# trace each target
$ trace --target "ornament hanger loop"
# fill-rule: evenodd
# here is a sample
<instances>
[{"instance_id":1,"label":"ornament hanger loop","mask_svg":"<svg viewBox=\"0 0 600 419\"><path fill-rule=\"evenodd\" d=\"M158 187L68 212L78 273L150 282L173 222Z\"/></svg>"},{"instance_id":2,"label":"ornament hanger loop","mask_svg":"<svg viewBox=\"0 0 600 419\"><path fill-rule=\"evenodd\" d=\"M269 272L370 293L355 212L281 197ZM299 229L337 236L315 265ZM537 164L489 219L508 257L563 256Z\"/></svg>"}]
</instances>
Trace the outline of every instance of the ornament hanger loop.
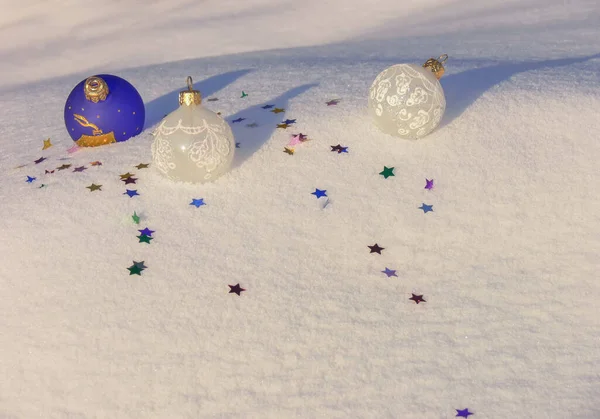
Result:
<instances>
[{"instance_id":1,"label":"ornament hanger loop","mask_svg":"<svg viewBox=\"0 0 600 419\"><path fill-rule=\"evenodd\" d=\"M187 82L188 90L191 91L193 90L193 81L191 76L188 76L187 78Z\"/></svg>"},{"instance_id":2,"label":"ornament hanger loop","mask_svg":"<svg viewBox=\"0 0 600 419\"><path fill-rule=\"evenodd\" d=\"M447 61L448 57L448 55L446 54L441 55L438 59L438 61L442 64L443 64Z\"/></svg>"},{"instance_id":3,"label":"ornament hanger loop","mask_svg":"<svg viewBox=\"0 0 600 419\"><path fill-rule=\"evenodd\" d=\"M199 91L193 89L193 81L191 76L187 76L187 84L188 90L184 90L179 93L179 104L188 106L201 104L201 95Z\"/></svg>"}]
</instances>

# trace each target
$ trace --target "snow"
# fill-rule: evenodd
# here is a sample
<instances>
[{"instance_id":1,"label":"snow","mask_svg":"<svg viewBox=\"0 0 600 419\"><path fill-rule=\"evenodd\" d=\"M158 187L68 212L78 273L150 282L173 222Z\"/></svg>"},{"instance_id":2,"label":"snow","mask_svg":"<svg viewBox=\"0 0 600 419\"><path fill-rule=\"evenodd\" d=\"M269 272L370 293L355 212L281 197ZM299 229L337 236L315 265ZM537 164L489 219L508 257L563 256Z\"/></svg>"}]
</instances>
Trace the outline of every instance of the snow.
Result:
<instances>
[{"instance_id":1,"label":"snow","mask_svg":"<svg viewBox=\"0 0 600 419\"><path fill-rule=\"evenodd\" d=\"M600 158L600 8L597 1L364 1L166 1L128 2L21 1L3 5L0 20L0 170L0 290L0 418L453 418L457 409L469 408L476 418L598 418L600 367L599 269L600 227L597 162ZM230 120L242 117L261 126L231 125L240 144L233 171L210 185L173 184L150 168L138 170L134 165L151 162L151 127L177 106L176 97L191 74L210 107ZM413 142L386 137L371 124L366 111L367 90L378 72L399 61L419 63L445 52L450 56L442 82L449 105L441 127L425 139ZM63 103L75 84L91 74L114 73L135 84L146 103L148 124L143 134L125 143L67 153L72 144L63 124ZM311 137L290 156L281 151L293 132ZM139 196L128 198L119 174L136 173ZM155 229L152 244L137 243L138 228ZM43 174L65 163L88 168L82 174L65 171ZM148 267L140 276L130 276L126 268L142 259ZM310 194L315 188L327 189L330 205ZM266 103L287 109L277 116L260 108ZM274 126L288 117L298 122L285 131ZM378 172L394 165L395 176L384 180ZM331 153L330 145L348 146L348 154ZM246 291L239 296L227 292L238 282ZM423 294L426 304L410 302L411 293ZM385 248L381 255L368 253L375 242ZM138 227L130 218L135 210L143 218ZM397 270L398 278L383 275L385 267ZM203 198L206 206L189 206L193 198ZM102 183L102 191L90 192L85 186ZM434 190L424 190L425 180L434 178ZM418 210L422 203L433 205L433 213ZM40 150L49 136L54 147ZM337 107L324 103L340 97Z\"/></svg>"}]
</instances>

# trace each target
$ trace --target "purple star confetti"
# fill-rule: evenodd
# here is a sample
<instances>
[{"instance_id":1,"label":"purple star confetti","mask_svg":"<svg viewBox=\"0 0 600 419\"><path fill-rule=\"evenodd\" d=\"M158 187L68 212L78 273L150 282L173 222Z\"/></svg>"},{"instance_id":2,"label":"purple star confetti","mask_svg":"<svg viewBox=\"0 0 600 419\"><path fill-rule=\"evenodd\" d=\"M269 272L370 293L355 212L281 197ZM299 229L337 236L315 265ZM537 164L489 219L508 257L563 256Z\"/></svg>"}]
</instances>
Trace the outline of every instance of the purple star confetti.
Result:
<instances>
[{"instance_id":1,"label":"purple star confetti","mask_svg":"<svg viewBox=\"0 0 600 419\"><path fill-rule=\"evenodd\" d=\"M72 171L75 172L82 172L87 169L85 166L81 166L76 168Z\"/></svg>"},{"instance_id":2,"label":"purple star confetti","mask_svg":"<svg viewBox=\"0 0 600 419\"><path fill-rule=\"evenodd\" d=\"M382 273L386 274L388 278L394 276L392 277L397 277L396 270L392 270L386 267L385 270L381 271Z\"/></svg>"},{"instance_id":3,"label":"purple star confetti","mask_svg":"<svg viewBox=\"0 0 600 419\"><path fill-rule=\"evenodd\" d=\"M434 179L428 180L430 179L426 179L426 184L425 189L432 190L434 186Z\"/></svg>"},{"instance_id":4,"label":"purple star confetti","mask_svg":"<svg viewBox=\"0 0 600 419\"><path fill-rule=\"evenodd\" d=\"M234 120L232 120L232 123L238 123L243 121L247 118L240 118L242 117L238 118Z\"/></svg>"},{"instance_id":5,"label":"purple star confetti","mask_svg":"<svg viewBox=\"0 0 600 419\"><path fill-rule=\"evenodd\" d=\"M152 230L149 229L149 228L145 228L141 230L137 230L143 235L150 236L152 236L152 233L156 232Z\"/></svg>"},{"instance_id":6,"label":"purple star confetti","mask_svg":"<svg viewBox=\"0 0 600 419\"><path fill-rule=\"evenodd\" d=\"M475 414L469 411L468 407L467 409L454 409L458 412L457 413L455 417L461 417L468 418L468 416L473 415Z\"/></svg>"},{"instance_id":7,"label":"purple star confetti","mask_svg":"<svg viewBox=\"0 0 600 419\"><path fill-rule=\"evenodd\" d=\"M46 160L46 158L45 157L41 157L33 162L36 164L38 164Z\"/></svg>"}]
</instances>

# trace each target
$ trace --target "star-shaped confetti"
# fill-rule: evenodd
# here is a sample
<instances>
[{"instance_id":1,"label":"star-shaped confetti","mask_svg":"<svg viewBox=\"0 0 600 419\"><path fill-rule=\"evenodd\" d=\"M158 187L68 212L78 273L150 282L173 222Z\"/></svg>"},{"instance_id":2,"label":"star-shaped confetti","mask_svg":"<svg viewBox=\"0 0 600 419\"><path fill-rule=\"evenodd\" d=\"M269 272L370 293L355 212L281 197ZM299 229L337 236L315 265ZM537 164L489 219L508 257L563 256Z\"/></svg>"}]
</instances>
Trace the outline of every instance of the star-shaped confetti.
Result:
<instances>
[{"instance_id":1,"label":"star-shaped confetti","mask_svg":"<svg viewBox=\"0 0 600 419\"><path fill-rule=\"evenodd\" d=\"M40 189L43 188L48 186L46 184L43 184L39 187Z\"/></svg>"},{"instance_id":2,"label":"star-shaped confetti","mask_svg":"<svg viewBox=\"0 0 600 419\"><path fill-rule=\"evenodd\" d=\"M426 185L424 189L428 189L429 190L433 189L434 185L434 179L428 180L430 179L426 179Z\"/></svg>"},{"instance_id":3,"label":"star-shaped confetti","mask_svg":"<svg viewBox=\"0 0 600 419\"><path fill-rule=\"evenodd\" d=\"M135 167L139 170L141 169L148 168L149 166L149 164L145 164L141 163L136 166L133 167Z\"/></svg>"},{"instance_id":4,"label":"star-shaped confetti","mask_svg":"<svg viewBox=\"0 0 600 419\"><path fill-rule=\"evenodd\" d=\"M469 411L468 407L467 409L454 409L458 412L457 413L455 417L461 417L468 418L468 416L473 415L475 414Z\"/></svg>"},{"instance_id":5,"label":"star-shaped confetti","mask_svg":"<svg viewBox=\"0 0 600 419\"><path fill-rule=\"evenodd\" d=\"M51 170L51 171L46 169L45 172L45 174L52 174L56 171L55 170Z\"/></svg>"},{"instance_id":6,"label":"star-shaped confetti","mask_svg":"<svg viewBox=\"0 0 600 419\"><path fill-rule=\"evenodd\" d=\"M71 148L67 149L67 151L70 155L71 154L79 150L81 148L76 144L74 144Z\"/></svg>"},{"instance_id":7,"label":"star-shaped confetti","mask_svg":"<svg viewBox=\"0 0 600 419\"><path fill-rule=\"evenodd\" d=\"M234 120L232 120L232 123L237 123L241 122L247 118L240 118L242 117L238 118Z\"/></svg>"},{"instance_id":8,"label":"star-shaped confetti","mask_svg":"<svg viewBox=\"0 0 600 419\"><path fill-rule=\"evenodd\" d=\"M70 164L64 164L60 166L56 169L60 171L70 168L72 165Z\"/></svg>"},{"instance_id":9,"label":"star-shaped confetti","mask_svg":"<svg viewBox=\"0 0 600 419\"><path fill-rule=\"evenodd\" d=\"M274 107L274 105L266 105L262 106L262 109L270 109Z\"/></svg>"},{"instance_id":10,"label":"star-shaped confetti","mask_svg":"<svg viewBox=\"0 0 600 419\"><path fill-rule=\"evenodd\" d=\"M128 268L130 275L137 275L141 276L141 272L146 268L143 261L139 262L133 261L133 265Z\"/></svg>"},{"instance_id":11,"label":"star-shaped confetti","mask_svg":"<svg viewBox=\"0 0 600 419\"><path fill-rule=\"evenodd\" d=\"M143 235L152 236L152 233L156 232L152 230L149 229L149 228L145 228L141 230L137 230Z\"/></svg>"},{"instance_id":12,"label":"star-shaped confetti","mask_svg":"<svg viewBox=\"0 0 600 419\"><path fill-rule=\"evenodd\" d=\"M97 185L93 183L91 185L86 187L86 188L90 189L90 192L97 191L95 190L101 191L101 189L102 185Z\"/></svg>"},{"instance_id":13,"label":"star-shaped confetti","mask_svg":"<svg viewBox=\"0 0 600 419\"><path fill-rule=\"evenodd\" d=\"M289 127L289 125L285 123L281 123L283 124L277 124L277 128L284 129L285 129Z\"/></svg>"},{"instance_id":14,"label":"star-shaped confetti","mask_svg":"<svg viewBox=\"0 0 600 419\"><path fill-rule=\"evenodd\" d=\"M121 180L126 179L130 177L134 176L134 175L128 172L124 174L119 175Z\"/></svg>"},{"instance_id":15,"label":"star-shaped confetti","mask_svg":"<svg viewBox=\"0 0 600 419\"><path fill-rule=\"evenodd\" d=\"M289 143L287 144L290 146L292 146L308 141L307 136L301 133L297 134L293 134L291 139Z\"/></svg>"},{"instance_id":16,"label":"star-shaped confetti","mask_svg":"<svg viewBox=\"0 0 600 419\"><path fill-rule=\"evenodd\" d=\"M124 183L125 184L136 184L136 181L139 179L132 177L128 177L130 178L121 179Z\"/></svg>"},{"instance_id":17,"label":"star-shaped confetti","mask_svg":"<svg viewBox=\"0 0 600 419\"><path fill-rule=\"evenodd\" d=\"M145 242L144 243L150 244L150 241L154 239L150 236L143 234L139 235L141 236L135 236L139 239L139 243Z\"/></svg>"},{"instance_id":18,"label":"star-shaped confetti","mask_svg":"<svg viewBox=\"0 0 600 419\"><path fill-rule=\"evenodd\" d=\"M72 171L75 172L82 172L88 169L84 166L81 166L76 168Z\"/></svg>"},{"instance_id":19,"label":"star-shaped confetti","mask_svg":"<svg viewBox=\"0 0 600 419\"><path fill-rule=\"evenodd\" d=\"M43 146L42 150L45 150L53 146L52 145L50 138L43 140Z\"/></svg>"},{"instance_id":20,"label":"star-shaped confetti","mask_svg":"<svg viewBox=\"0 0 600 419\"><path fill-rule=\"evenodd\" d=\"M326 102L327 106L332 106L337 105L340 101L342 99L334 99L330 100Z\"/></svg>"},{"instance_id":21,"label":"star-shaped confetti","mask_svg":"<svg viewBox=\"0 0 600 419\"><path fill-rule=\"evenodd\" d=\"M423 213L432 212L433 212L433 206L431 205L427 205L424 203L422 203L422 206L418 208L421 209L425 212Z\"/></svg>"},{"instance_id":22,"label":"star-shaped confetti","mask_svg":"<svg viewBox=\"0 0 600 419\"><path fill-rule=\"evenodd\" d=\"M382 175L386 179L391 176L395 176L393 172L394 168L395 167L391 167L389 168L385 166L384 167L383 171L378 174Z\"/></svg>"},{"instance_id":23,"label":"star-shaped confetti","mask_svg":"<svg viewBox=\"0 0 600 419\"><path fill-rule=\"evenodd\" d=\"M250 128L254 128L259 126L256 122L252 122L254 123L246 124L246 127Z\"/></svg>"},{"instance_id":24,"label":"star-shaped confetti","mask_svg":"<svg viewBox=\"0 0 600 419\"><path fill-rule=\"evenodd\" d=\"M418 295L412 294L412 297L408 299L413 301L417 304L419 304L421 302L425 302L427 301L423 299L423 295Z\"/></svg>"},{"instance_id":25,"label":"star-shaped confetti","mask_svg":"<svg viewBox=\"0 0 600 419\"><path fill-rule=\"evenodd\" d=\"M368 246L369 250L370 248L370 253L377 253L381 255L381 251L385 249L385 248L380 247L377 243L371 246Z\"/></svg>"},{"instance_id":26,"label":"star-shaped confetti","mask_svg":"<svg viewBox=\"0 0 600 419\"><path fill-rule=\"evenodd\" d=\"M90 162L90 165L93 166L102 166L102 163L99 161L93 161L95 162Z\"/></svg>"},{"instance_id":27,"label":"star-shaped confetti","mask_svg":"<svg viewBox=\"0 0 600 419\"><path fill-rule=\"evenodd\" d=\"M135 266L141 269L142 270L147 268L147 266L145 266L144 261L138 262L133 261L134 266Z\"/></svg>"},{"instance_id":28,"label":"star-shaped confetti","mask_svg":"<svg viewBox=\"0 0 600 419\"><path fill-rule=\"evenodd\" d=\"M282 152L289 154L289 155L293 155L295 151L293 148L285 147L284 146L284 151Z\"/></svg>"},{"instance_id":29,"label":"star-shaped confetti","mask_svg":"<svg viewBox=\"0 0 600 419\"><path fill-rule=\"evenodd\" d=\"M348 150L348 147L344 147L339 144L335 146L330 146L332 152L336 152L336 150L338 154L344 153L348 153L347 148Z\"/></svg>"},{"instance_id":30,"label":"star-shaped confetti","mask_svg":"<svg viewBox=\"0 0 600 419\"><path fill-rule=\"evenodd\" d=\"M317 187L315 191L316 192L310 193L314 195L315 195L317 199L321 197L327 197L326 190L319 190Z\"/></svg>"},{"instance_id":31,"label":"star-shaped confetti","mask_svg":"<svg viewBox=\"0 0 600 419\"><path fill-rule=\"evenodd\" d=\"M139 224L140 220L140 218L135 211L134 214L132 216L132 220L133 220L135 224Z\"/></svg>"},{"instance_id":32,"label":"star-shaped confetti","mask_svg":"<svg viewBox=\"0 0 600 419\"><path fill-rule=\"evenodd\" d=\"M227 285L231 288L230 289L229 293L234 293L238 295L239 297L241 294L241 292L246 291L245 289L241 287L239 283L235 285Z\"/></svg>"},{"instance_id":33,"label":"star-shaped confetti","mask_svg":"<svg viewBox=\"0 0 600 419\"><path fill-rule=\"evenodd\" d=\"M386 267L384 271L380 271L385 274L386 274L388 278L394 276L392 277L397 277L396 270L392 270Z\"/></svg>"},{"instance_id":34,"label":"star-shaped confetti","mask_svg":"<svg viewBox=\"0 0 600 419\"><path fill-rule=\"evenodd\" d=\"M240 148L240 142L236 142L235 146L236 148Z\"/></svg>"},{"instance_id":35,"label":"star-shaped confetti","mask_svg":"<svg viewBox=\"0 0 600 419\"><path fill-rule=\"evenodd\" d=\"M38 164L46 160L46 158L45 157L41 157L33 162L36 164Z\"/></svg>"},{"instance_id":36,"label":"star-shaped confetti","mask_svg":"<svg viewBox=\"0 0 600 419\"><path fill-rule=\"evenodd\" d=\"M276 114L280 113L285 112L285 109L281 108L276 108L270 111Z\"/></svg>"},{"instance_id":37,"label":"star-shaped confetti","mask_svg":"<svg viewBox=\"0 0 600 419\"><path fill-rule=\"evenodd\" d=\"M140 194L136 191L138 190L132 190L126 189L126 192L124 194L128 195L131 198Z\"/></svg>"},{"instance_id":38,"label":"star-shaped confetti","mask_svg":"<svg viewBox=\"0 0 600 419\"><path fill-rule=\"evenodd\" d=\"M211 102L220 100L217 98L208 98L207 101Z\"/></svg>"},{"instance_id":39,"label":"star-shaped confetti","mask_svg":"<svg viewBox=\"0 0 600 419\"><path fill-rule=\"evenodd\" d=\"M190 205L193 205L197 207L195 208L199 208L201 206L206 205L206 203L204 203L204 199L202 198L198 199L193 199Z\"/></svg>"},{"instance_id":40,"label":"star-shaped confetti","mask_svg":"<svg viewBox=\"0 0 600 419\"><path fill-rule=\"evenodd\" d=\"M29 183L31 183L36 180L36 177L33 177L27 176L26 182Z\"/></svg>"},{"instance_id":41,"label":"star-shaped confetti","mask_svg":"<svg viewBox=\"0 0 600 419\"><path fill-rule=\"evenodd\" d=\"M248 96L248 94L247 94L243 91L242 90L242 94L240 98L243 98Z\"/></svg>"},{"instance_id":42,"label":"star-shaped confetti","mask_svg":"<svg viewBox=\"0 0 600 419\"><path fill-rule=\"evenodd\" d=\"M296 119L287 119L281 123L289 125L294 124L296 123Z\"/></svg>"}]
</instances>

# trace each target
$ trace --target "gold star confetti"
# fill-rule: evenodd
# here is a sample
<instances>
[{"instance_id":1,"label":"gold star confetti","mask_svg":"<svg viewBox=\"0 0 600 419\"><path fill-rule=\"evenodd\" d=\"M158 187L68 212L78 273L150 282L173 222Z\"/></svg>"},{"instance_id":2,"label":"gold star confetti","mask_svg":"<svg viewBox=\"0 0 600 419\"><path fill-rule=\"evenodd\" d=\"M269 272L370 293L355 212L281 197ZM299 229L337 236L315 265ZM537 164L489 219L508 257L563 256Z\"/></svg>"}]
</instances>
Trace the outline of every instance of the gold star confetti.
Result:
<instances>
[{"instance_id":1,"label":"gold star confetti","mask_svg":"<svg viewBox=\"0 0 600 419\"><path fill-rule=\"evenodd\" d=\"M99 161L93 161L95 162L90 162L91 166L100 166L103 164Z\"/></svg>"},{"instance_id":2,"label":"gold star confetti","mask_svg":"<svg viewBox=\"0 0 600 419\"><path fill-rule=\"evenodd\" d=\"M44 144L42 150L45 150L53 146L52 145L50 138L47 139L43 141Z\"/></svg>"},{"instance_id":3,"label":"gold star confetti","mask_svg":"<svg viewBox=\"0 0 600 419\"><path fill-rule=\"evenodd\" d=\"M97 185L93 183L89 186L85 188L91 189L89 190L92 192L98 190L102 191L101 190L102 185Z\"/></svg>"},{"instance_id":4,"label":"gold star confetti","mask_svg":"<svg viewBox=\"0 0 600 419\"><path fill-rule=\"evenodd\" d=\"M121 174L120 176L121 180L127 179L133 176L134 175L128 172L124 174Z\"/></svg>"},{"instance_id":5,"label":"gold star confetti","mask_svg":"<svg viewBox=\"0 0 600 419\"><path fill-rule=\"evenodd\" d=\"M285 123L281 123L283 124L277 124L277 128L286 129L288 126L289 128L289 125Z\"/></svg>"},{"instance_id":6,"label":"gold star confetti","mask_svg":"<svg viewBox=\"0 0 600 419\"><path fill-rule=\"evenodd\" d=\"M135 167L139 170L144 168L148 168L149 166L149 164L145 164L141 163L136 166L133 167Z\"/></svg>"},{"instance_id":7,"label":"gold star confetti","mask_svg":"<svg viewBox=\"0 0 600 419\"><path fill-rule=\"evenodd\" d=\"M281 108L276 108L270 111L276 114L283 112L285 112L285 109Z\"/></svg>"},{"instance_id":8,"label":"gold star confetti","mask_svg":"<svg viewBox=\"0 0 600 419\"><path fill-rule=\"evenodd\" d=\"M284 150L284 152L290 155L293 155L294 153L294 149L292 148L285 147Z\"/></svg>"}]
</instances>

